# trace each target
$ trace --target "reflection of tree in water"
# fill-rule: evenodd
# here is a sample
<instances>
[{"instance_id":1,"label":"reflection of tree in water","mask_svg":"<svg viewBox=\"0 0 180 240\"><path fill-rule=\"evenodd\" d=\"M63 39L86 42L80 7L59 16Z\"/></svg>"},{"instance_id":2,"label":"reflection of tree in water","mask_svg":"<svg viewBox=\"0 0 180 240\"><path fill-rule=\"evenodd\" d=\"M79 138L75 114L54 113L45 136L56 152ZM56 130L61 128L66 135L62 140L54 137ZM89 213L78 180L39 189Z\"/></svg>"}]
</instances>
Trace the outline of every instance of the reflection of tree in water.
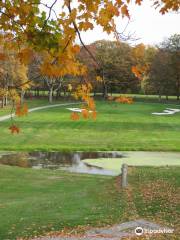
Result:
<instances>
[{"instance_id":1,"label":"reflection of tree in water","mask_svg":"<svg viewBox=\"0 0 180 240\"><path fill-rule=\"evenodd\" d=\"M2 155L0 159L0 163L5 165L16 166L22 167L26 168L31 167L31 166L28 160L28 153L16 153L12 154Z\"/></svg>"}]
</instances>

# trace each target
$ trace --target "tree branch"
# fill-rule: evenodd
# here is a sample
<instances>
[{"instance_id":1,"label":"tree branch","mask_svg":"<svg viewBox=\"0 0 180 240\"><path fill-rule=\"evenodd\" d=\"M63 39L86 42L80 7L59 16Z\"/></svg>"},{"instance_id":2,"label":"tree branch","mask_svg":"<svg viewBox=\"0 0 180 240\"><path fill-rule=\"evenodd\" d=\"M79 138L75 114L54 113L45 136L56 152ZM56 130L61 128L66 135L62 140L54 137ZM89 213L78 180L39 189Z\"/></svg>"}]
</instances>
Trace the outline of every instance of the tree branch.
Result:
<instances>
[{"instance_id":1,"label":"tree branch","mask_svg":"<svg viewBox=\"0 0 180 240\"><path fill-rule=\"evenodd\" d=\"M78 35L78 37L81 43L84 48L88 53L95 63L101 68L102 68L101 64L99 63L91 52L86 46L83 41L79 30L75 21L73 21L73 25L75 30ZM68 9L70 14L72 12L70 0L69 0L68 5Z\"/></svg>"}]
</instances>

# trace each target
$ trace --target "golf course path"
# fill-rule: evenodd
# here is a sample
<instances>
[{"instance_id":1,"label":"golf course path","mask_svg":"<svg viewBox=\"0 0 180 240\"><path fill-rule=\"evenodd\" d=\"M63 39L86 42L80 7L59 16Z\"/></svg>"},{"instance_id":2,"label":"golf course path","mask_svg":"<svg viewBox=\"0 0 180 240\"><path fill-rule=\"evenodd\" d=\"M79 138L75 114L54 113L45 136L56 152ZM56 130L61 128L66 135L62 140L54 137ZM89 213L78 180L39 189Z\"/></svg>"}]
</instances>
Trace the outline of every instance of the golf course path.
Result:
<instances>
[{"instance_id":1,"label":"golf course path","mask_svg":"<svg viewBox=\"0 0 180 240\"><path fill-rule=\"evenodd\" d=\"M160 232L165 230L169 233L173 233L173 229L167 227L163 227L158 224L141 219L138 220L132 221L131 221L119 224L117 224L113 226L105 228L93 229L88 231L82 236L55 236L38 238L32 239L35 240L84 240L82 239L91 240L110 240L131 239L131 237L133 237L137 236L136 232L137 230L137 233L140 233L139 236L144 234L147 230L156 232Z\"/></svg>"},{"instance_id":2,"label":"golf course path","mask_svg":"<svg viewBox=\"0 0 180 240\"><path fill-rule=\"evenodd\" d=\"M44 109L57 107L66 106L78 104L82 103L80 102L73 103L75 102L72 103L58 104L56 104L43 106L32 108L28 110L29 113L32 112ZM11 117L15 117L15 113L14 112L11 116L11 114L0 117L0 122L10 119Z\"/></svg>"}]
</instances>

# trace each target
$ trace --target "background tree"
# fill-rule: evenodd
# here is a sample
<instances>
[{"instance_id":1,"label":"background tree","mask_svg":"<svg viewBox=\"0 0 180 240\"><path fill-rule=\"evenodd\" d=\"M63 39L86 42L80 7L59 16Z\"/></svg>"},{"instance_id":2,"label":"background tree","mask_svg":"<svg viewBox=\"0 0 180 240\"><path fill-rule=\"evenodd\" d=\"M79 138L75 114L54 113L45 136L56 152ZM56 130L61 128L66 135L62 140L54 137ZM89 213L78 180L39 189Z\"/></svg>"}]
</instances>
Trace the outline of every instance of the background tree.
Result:
<instances>
[{"instance_id":1,"label":"background tree","mask_svg":"<svg viewBox=\"0 0 180 240\"><path fill-rule=\"evenodd\" d=\"M102 40L104 41L99 41L95 43L96 47L96 58L102 67L103 71L103 95L107 97L108 91L113 92L133 92L131 91L137 92L139 87L139 80L133 74L131 70L132 66L134 65L132 55L132 48L127 44L122 42L112 41L108 41Z\"/></svg>"},{"instance_id":2,"label":"background tree","mask_svg":"<svg viewBox=\"0 0 180 240\"><path fill-rule=\"evenodd\" d=\"M180 34L174 34L168 39L163 42L162 41L161 48L169 54L169 63L171 70L171 72L173 76L175 83L176 92L177 100L180 100Z\"/></svg>"},{"instance_id":3,"label":"background tree","mask_svg":"<svg viewBox=\"0 0 180 240\"><path fill-rule=\"evenodd\" d=\"M7 105L8 99L8 98L14 100L15 95L17 97L13 89L15 86L17 89L18 93L20 93L20 99L22 103L24 99L24 94L25 92L29 87L28 79L27 74L27 66L26 66L19 61L20 60L15 58L17 53L13 50L9 50L4 47L3 42L0 43L2 43L1 48L1 52L5 57L0 60L0 72L1 70L0 82L1 92L3 92L2 101L2 107L6 105Z\"/></svg>"},{"instance_id":4,"label":"background tree","mask_svg":"<svg viewBox=\"0 0 180 240\"><path fill-rule=\"evenodd\" d=\"M120 38L123 36L116 31L115 19L120 16L130 18L129 10L128 9L130 2L129 0L120 1L104 0L103 1L97 0L92 1L78 0L80 1L66 0L62 1L54 0L51 5L45 4L39 0L31 0L27 1L23 0L14 0L10 1L2 0L0 3L0 28L7 37L11 40L5 45L9 45L9 49L18 49L17 57L22 64L27 64L31 61L33 50L42 54L46 54L46 56L41 64L41 72L43 76L48 76L49 79L54 78L66 76L66 75L81 76L82 80L79 87L77 87L75 96L86 102L87 110L95 111L90 94L92 87L87 78L87 69L78 61L77 56L80 49L76 43L78 38L80 42L92 58L95 58L90 51L85 46L81 37L81 32L94 29L95 25L101 26L104 32L111 33L115 33L116 37ZM178 11L180 6L179 0L152 0L154 7L157 8L163 14L171 10ZM61 9L57 14L55 8L56 3L60 3L64 6L57 9ZM142 0L136 0L135 3L139 5L144 1ZM43 5L46 8L47 12L41 10ZM14 90L18 90L18 86L13 85ZM104 78L104 74L102 70L102 79ZM106 94L106 90L104 90L105 96ZM5 57L2 55L1 59Z\"/></svg>"},{"instance_id":5,"label":"background tree","mask_svg":"<svg viewBox=\"0 0 180 240\"><path fill-rule=\"evenodd\" d=\"M142 87L145 93L158 94L160 100L162 95L166 95L167 100L169 95L176 95L179 101L180 87L180 50L180 35L176 34L168 39L162 42L157 49L150 48L145 51L144 59L144 63L148 66L146 71L143 72L144 76L142 80Z\"/></svg>"},{"instance_id":6,"label":"background tree","mask_svg":"<svg viewBox=\"0 0 180 240\"><path fill-rule=\"evenodd\" d=\"M63 80L63 77L59 76L60 75L56 76L56 74L52 75L43 74L41 70L41 65L43 61L43 58L47 56L45 54L44 56L36 53L34 53L33 61L29 64L29 77L32 81L33 82L36 89L42 88L48 91L48 99L51 104L52 102L54 93L58 91L61 88ZM59 71L58 69L55 71Z\"/></svg>"},{"instance_id":7,"label":"background tree","mask_svg":"<svg viewBox=\"0 0 180 240\"><path fill-rule=\"evenodd\" d=\"M152 63L148 77L148 78L146 81L151 89L153 89L152 93L159 95L159 100L161 100L161 96L164 95L165 95L168 100L168 98L169 95L173 95L174 85L174 80L170 63L170 59L168 53L162 50L159 50L156 54Z\"/></svg>"}]
</instances>

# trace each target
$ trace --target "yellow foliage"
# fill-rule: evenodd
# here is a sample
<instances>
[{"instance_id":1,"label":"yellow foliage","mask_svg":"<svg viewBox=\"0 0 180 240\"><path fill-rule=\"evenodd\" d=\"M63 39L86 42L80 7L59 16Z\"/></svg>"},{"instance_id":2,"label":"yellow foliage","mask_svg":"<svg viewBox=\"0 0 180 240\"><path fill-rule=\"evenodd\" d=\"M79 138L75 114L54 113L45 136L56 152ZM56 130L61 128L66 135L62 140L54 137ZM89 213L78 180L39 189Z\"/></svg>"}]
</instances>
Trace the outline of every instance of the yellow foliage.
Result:
<instances>
[{"instance_id":1,"label":"yellow foliage","mask_svg":"<svg viewBox=\"0 0 180 240\"><path fill-rule=\"evenodd\" d=\"M103 81L102 77L98 76L96 76L96 81L101 82Z\"/></svg>"},{"instance_id":2,"label":"yellow foliage","mask_svg":"<svg viewBox=\"0 0 180 240\"><path fill-rule=\"evenodd\" d=\"M72 85L70 84L68 84L68 90L71 91L72 91Z\"/></svg>"},{"instance_id":3,"label":"yellow foliage","mask_svg":"<svg viewBox=\"0 0 180 240\"><path fill-rule=\"evenodd\" d=\"M94 103L90 96L92 88L91 84L86 80L87 71L87 67L80 63L77 59L77 55L81 49L77 44L77 35L81 41L80 34L81 31L93 30L95 25L100 25L108 34L112 33L116 33L115 19L120 15L124 17L130 18L129 11L130 0L116 0L112 1L108 0L80 0L76 1L62 0L63 7L57 15L57 20L52 20L52 14L54 10L54 4L49 11L49 16L41 12L39 2L35 5L33 1L0 1L0 9L3 9L0 16L0 24L2 32L5 33L3 37L0 36L0 44L6 38L4 45L8 51L17 56L17 58L10 58L8 55L8 60L11 64L6 64L4 71L7 71L7 65L10 66L8 70L11 74L15 87L20 86L21 90L26 90L29 86L27 76L27 69L24 67L31 62L33 55L33 50L41 52L37 54L44 55L40 69L42 74L49 77L61 77L67 75L82 76L84 83L78 86L74 94L77 99L81 99L86 102L88 112L92 109L94 116L96 115ZM180 0L152 0L155 8L159 8L159 11L163 14L171 10L176 11L180 8ZM144 53L144 46L139 46L135 51L135 58L138 63L132 69L133 73L139 78L148 70L148 66L144 65L139 61ZM122 103L133 103L131 98L120 97L115 100ZM18 101L19 97L16 91L12 89L9 94L13 100ZM0 52L0 60L6 62L7 60L5 54ZM77 120L79 117L75 112L72 116L73 120ZM139 5L144 1L142 0L136 0L135 3ZM102 78L97 75L96 80L101 82ZM17 49L20 49L19 53L17 55ZM47 52L44 54L44 48ZM69 90L72 90L69 85Z\"/></svg>"}]
</instances>

